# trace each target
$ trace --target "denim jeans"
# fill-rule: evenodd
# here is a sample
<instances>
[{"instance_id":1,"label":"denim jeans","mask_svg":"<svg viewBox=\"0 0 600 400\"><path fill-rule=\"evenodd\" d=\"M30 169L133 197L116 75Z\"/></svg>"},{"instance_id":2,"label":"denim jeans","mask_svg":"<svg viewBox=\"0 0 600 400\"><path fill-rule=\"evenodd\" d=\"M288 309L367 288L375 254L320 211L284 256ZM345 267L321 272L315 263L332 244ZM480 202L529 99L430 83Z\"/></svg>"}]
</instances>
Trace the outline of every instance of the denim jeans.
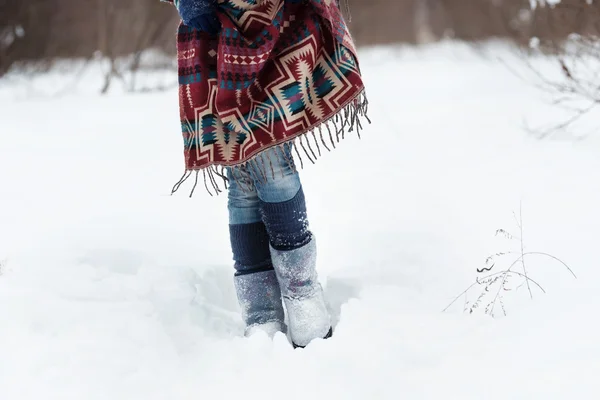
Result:
<instances>
[{"instance_id":1,"label":"denim jeans","mask_svg":"<svg viewBox=\"0 0 600 400\"><path fill-rule=\"evenodd\" d=\"M269 161L267 156L258 155L255 163L262 167L264 161L266 168L266 182L262 173L255 167L248 165L233 172L232 168L227 168L227 176L230 183L228 197L229 221L230 225L255 223L262 221L261 210L261 201L267 203L279 203L288 201L294 198L301 188L300 176L291 163L285 160L292 160L291 145L285 145L284 150L287 158L271 156ZM271 163L274 168L271 172Z\"/></svg>"},{"instance_id":2,"label":"denim jeans","mask_svg":"<svg viewBox=\"0 0 600 400\"><path fill-rule=\"evenodd\" d=\"M235 169L227 168L227 173L230 183L228 195L228 206L231 243L237 274L245 274L267 270L272 268L269 244L276 250L286 251L301 247L310 241L311 237L308 225L304 195L298 172L293 164L292 145L288 144L282 147L285 156L278 150L267 150L273 152L270 157L263 155L257 156L256 161Z\"/></svg>"}]
</instances>

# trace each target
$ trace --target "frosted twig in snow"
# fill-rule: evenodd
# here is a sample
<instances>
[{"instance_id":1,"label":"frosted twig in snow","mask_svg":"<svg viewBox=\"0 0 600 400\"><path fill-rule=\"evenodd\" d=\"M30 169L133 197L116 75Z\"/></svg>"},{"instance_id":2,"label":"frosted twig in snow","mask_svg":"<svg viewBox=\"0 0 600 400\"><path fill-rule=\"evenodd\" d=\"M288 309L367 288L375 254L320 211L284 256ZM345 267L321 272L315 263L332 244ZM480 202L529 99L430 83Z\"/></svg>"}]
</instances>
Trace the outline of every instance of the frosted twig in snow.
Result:
<instances>
[{"instance_id":1,"label":"frosted twig in snow","mask_svg":"<svg viewBox=\"0 0 600 400\"><path fill-rule=\"evenodd\" d=\"M520 240L521 258L521 262L525 277L528 278L527 276L527 272L525 263L524 248L523 231L522 208L522 203L520 203L519 214L519 218L517 222L518 226L520 230ZM529 279L524 280L526 281L527 286L530 296L530 298L533 298L533 294L531 290L531 288L529 284ZM516 216L515 214L515 218L516 220Z\"/></svg>"},{"instance_id":2,"label":"frosted twig in snow","mask_svg":"<svg viewBox=\"0 0 600 400\"><path fill-rule=\"evenodd\" d=\"M483 277L476 277L475 282L457 296L451 303L446 306L442 312L446 311L463 296L465 296L463 312L474 313L489 296L493 296L485 306L484 313L491 316L495 316L495 306L499 303L505 317L507 313L503 297L503 293L517 290L523 286L527 287L530 299L534 297L532 287L538 288L542 293L546 293L542 285L529 276L525 261L528 256L544 256L560 263L576 278L577 277L571 268L563 261L557 257L543 252L526 252L523 231L522 204L518 215L513 213L516 224L520 232L519 238L503 229L498 229L495 235L513 241L519 241L519 252L512 251L498 252L486 258L484 267L476 269L478 274L489 273ZM506 269L496 272L492 272L507 255L518 255ZM468 302L468 294L476 286L481 287L481 291L473 303ZM523 280L514 290L509 287L508 282L519 278ZM514 269L518 264L522 267L522 272Z\"/></svg>"}]
</instances>

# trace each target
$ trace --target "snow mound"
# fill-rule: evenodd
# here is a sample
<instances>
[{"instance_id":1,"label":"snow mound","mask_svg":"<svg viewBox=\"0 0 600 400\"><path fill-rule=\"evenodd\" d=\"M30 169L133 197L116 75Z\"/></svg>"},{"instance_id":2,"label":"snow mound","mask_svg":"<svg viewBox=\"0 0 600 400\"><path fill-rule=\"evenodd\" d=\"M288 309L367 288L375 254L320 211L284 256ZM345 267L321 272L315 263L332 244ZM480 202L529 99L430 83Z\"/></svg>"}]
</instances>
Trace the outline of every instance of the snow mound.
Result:
<instances>
[{"instance_id":1,"label":"snow mound","mask_svg":"<svg viewBox=\"0 0 600 400\"><path fill-rule=\"evenodd\" d=\"M90 92L74 91L61 96L29 96L36 87L7 84L0 99L0 263L0 399L5 400L46 399L126 400L219 398L354 399L546 399L597 398L600 384L594 373L600 370L600 325L595 319L600 302L600 273L594 253L600 228L600 144L598 138L537 140L523 129L523 120L544 125L561 116L534 88L516 77L497 57L517 63L504 46L491 44L484 57L459 44L445 43L425 48L379 48L363 51L361 61L369 91L371 124L360 139L350 138L302 173L312 227L319 241L319 270L335 322L334 338L316 341L303 350L293 350L285 336L245 338L233 287L225 197L169 195L183 165L176 90L150 94L115 93L102 97ZM525 286L503 293L507 317L491 318L481 312L463 313L464 302L477 300L476 291L443 313L443 309L476 278L488 255L517 248L495 237L497 228L517 232L513 212L523 211L523 240L528 250L548 252L567 262L579 277L575 280L564 268L539 257L527 262L528 274L547 290L530 299ZM37 80L43 89L60 85L52 74ZM101 87L90 73L82 86Z\"/></svg>"}]
</instances>

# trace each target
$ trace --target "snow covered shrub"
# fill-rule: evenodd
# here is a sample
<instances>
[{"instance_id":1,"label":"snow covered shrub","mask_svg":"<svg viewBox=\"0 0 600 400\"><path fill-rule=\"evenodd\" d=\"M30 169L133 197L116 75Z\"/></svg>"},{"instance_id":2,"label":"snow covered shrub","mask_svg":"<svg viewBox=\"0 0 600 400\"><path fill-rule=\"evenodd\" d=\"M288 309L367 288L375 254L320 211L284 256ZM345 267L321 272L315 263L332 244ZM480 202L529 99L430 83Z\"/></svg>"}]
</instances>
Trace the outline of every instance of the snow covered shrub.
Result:
<instances>
[{"instance_id":1,"label":"snow covered shrub","mask_svg":"<svg viewBox=\"0 0 600 400\"><path fill-rule=\"evenodd\" d=\"M536 83L552 97L553 103L567 111L568 115L562 122L547 129L541 129L536 132L542 138L559 131L565 130L588 114L600 104L600 79L598 73L600 69L600 2L587 0L539 1L532 3L535 22L529 38L530 52L541 54L548 57L555 67L553 71L534 66L527 60L527 65L535 74ZM544 8L544 4L552 5Z\"/></svg>"},{"instance_id":2,"label":"snow covered shrub","mask_svg":"<svg viewBox=\"0 0 600 400\"><path fill-rule=\"evenodd\" d=\"M526 289L529 296L532 300L535 291L546 293L545 289L534 279L529 274L527 268L527 260L534 257L542 257L564 267L576 279L575 273L564 261L548 253L535 251L526 251L523 236L523 225L521 211L518 217L515 213L515 220L518 231L518 236L500 228L496 232L496 236L506 239L510 242L516 244L517 250L498 252L487 257L484 266L477 269L477 275L475 282L453 300L443 311L447 310L460 299L464 297L463 311L472 314L479 311L491 316L495 317L500 310L503 316L507 315L504 299L508 293ZM472 293L477 293L473 298Z\"/></svg>"}]
</instances>

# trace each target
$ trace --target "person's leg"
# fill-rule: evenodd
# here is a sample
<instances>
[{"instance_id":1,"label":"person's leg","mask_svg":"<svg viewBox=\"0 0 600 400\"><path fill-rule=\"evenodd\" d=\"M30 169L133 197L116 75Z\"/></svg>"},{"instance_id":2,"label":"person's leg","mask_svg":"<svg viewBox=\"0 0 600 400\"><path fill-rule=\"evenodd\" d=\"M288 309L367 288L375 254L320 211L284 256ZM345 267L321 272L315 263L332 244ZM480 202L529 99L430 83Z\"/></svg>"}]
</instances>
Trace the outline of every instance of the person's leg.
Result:
<instances>
[{"instance_id":1,"label":"person's leg","mask_svg":"<svg viewBox=\"0 0 600 400\"><path fill-rule=\"evenodd\" d=\"M267 179L257 179L261 176L251 170L259 199L261 216L268 234L272 259L288 314L289 327L292 340L295 346L304 347L315 338L325 338L331 336L331 325L330 316L326 306L321 285L319 284L316 269L316 242L309 228L304 194L298 173L292 164L291 144L284 147L286 154L278 157L262 155L257 164L267 166Z\"/></svg>"},{"instance_id":2,"label":"person's leg","mask_svg":"<svg viewBox=\"0 0 600 400\"><path fill-rule=\"evenodd\" d=\"M270 251L268 234L260 213L260 203L256 189L248 173L243 169L233 170L229 167L227 171L230 183L228 195L229 224L231 245L236 272L234 278L237 295L242 311L242 316L246 325L246 335L250 335L257 330L262 330L272 335L278 331L285 331L284 318L284 313L278 281L272 264Z\"/></svg>"}]
</instances>

